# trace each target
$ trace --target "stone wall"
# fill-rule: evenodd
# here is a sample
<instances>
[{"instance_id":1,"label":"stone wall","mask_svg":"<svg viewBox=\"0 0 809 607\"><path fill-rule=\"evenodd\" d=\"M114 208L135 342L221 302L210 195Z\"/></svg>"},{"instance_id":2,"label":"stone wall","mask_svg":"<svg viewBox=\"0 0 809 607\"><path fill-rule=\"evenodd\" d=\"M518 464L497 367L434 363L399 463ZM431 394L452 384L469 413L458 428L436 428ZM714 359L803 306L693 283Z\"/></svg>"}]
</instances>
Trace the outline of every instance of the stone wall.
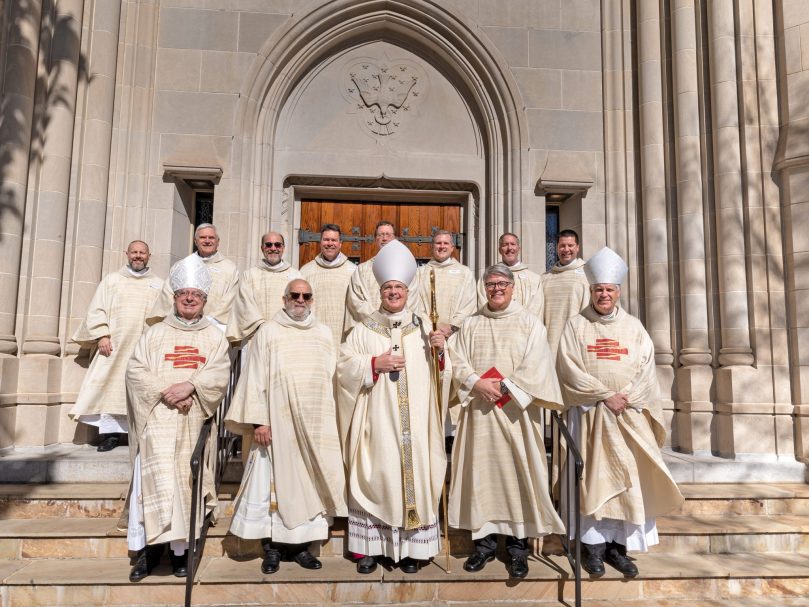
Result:
<instances>
[{"instance_id":1,"label":"stone wall","mask_svg":"<svg viewBox=\"0 0 809 607\"><path fill-rule=\"evenodd\" d=\"M809 8L802 1L716 0L403 0L394 4L380 0L94 0L20 0L5 5L3 78L0 238L0 447L86 440L66 415L87 365L69 341L101 276L122 264L124 247L134 237L149 241L157 274L190 250L194 176L216 182L214 213L224 252L245 268L258 257L257 238L271 226L295 243L302 196L333 194L366 201L382 195L417 201L427 192L448 191L464 203L467 262L478 270L496 258L496 235L507 229L522 234L524 259L538 270L544 266L546 204L561 197L561 224L581 232L585 257L607 243L625 256L630 266L623 305L643 319L652 336L673 448L732 458L792 459L806 455L804 413L808 306L800 301L809 246L801 230L807 191L805 74L809 73ZM392 103L375 105L363 81L390 85Z\"/></svg>"}]
</instances>

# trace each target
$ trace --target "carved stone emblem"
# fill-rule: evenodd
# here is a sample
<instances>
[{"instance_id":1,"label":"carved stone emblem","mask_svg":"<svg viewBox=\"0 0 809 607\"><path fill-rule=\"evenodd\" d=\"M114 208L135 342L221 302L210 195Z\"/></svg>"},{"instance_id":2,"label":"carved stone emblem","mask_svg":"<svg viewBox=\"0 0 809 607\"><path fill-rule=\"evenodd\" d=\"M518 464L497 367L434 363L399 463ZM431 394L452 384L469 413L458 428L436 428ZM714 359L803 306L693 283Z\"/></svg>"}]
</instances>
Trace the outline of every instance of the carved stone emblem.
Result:
<instances>
[{"instance_id":1,"label":"carved stone emblem","mask_svg":"<svg viewBox=\"0 0 809 607\"><path fill-rule=\"evenodd\" d=\"M354 112L358 114L362 126L375 135L388 136L393 134L416 113L416 107L424 96L427 84L426 74L420 66L409 60L376 60L368 58L356 61L347 66L342 80L344 97L352 104Z\"/></svg>"}]
</instances>

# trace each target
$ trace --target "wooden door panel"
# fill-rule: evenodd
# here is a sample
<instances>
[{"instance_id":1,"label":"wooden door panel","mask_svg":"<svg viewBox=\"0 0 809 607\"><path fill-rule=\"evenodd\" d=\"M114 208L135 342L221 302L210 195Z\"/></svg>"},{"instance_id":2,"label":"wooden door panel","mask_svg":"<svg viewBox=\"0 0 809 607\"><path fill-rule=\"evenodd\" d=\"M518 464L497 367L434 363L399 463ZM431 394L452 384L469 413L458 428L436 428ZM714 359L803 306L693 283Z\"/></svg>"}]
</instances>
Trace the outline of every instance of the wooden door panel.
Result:
<instances>
[{"instance_id":1,"label":"wooden door panel","mask_svg":"<svg viewBox=\"0 0 809 607\"><path fill-rule=\"evenodd\" d=\"M359 202L345 201L303 200L301 208L301 222L299 238L299 261L300 267L315 257L319 250L319 230L324 223L333 223L340 226L344 239L342 252L354 261L364 261L374 256L376 249L373 237L377 222L384 220L393 223L401 239L422 264L430 258L431 245L428 239L435 229L445 229L458 234L461 228L461 206L457 205ZM460 251L456 248L454 256L460 260Z\"/></svg>"}]
</instances>

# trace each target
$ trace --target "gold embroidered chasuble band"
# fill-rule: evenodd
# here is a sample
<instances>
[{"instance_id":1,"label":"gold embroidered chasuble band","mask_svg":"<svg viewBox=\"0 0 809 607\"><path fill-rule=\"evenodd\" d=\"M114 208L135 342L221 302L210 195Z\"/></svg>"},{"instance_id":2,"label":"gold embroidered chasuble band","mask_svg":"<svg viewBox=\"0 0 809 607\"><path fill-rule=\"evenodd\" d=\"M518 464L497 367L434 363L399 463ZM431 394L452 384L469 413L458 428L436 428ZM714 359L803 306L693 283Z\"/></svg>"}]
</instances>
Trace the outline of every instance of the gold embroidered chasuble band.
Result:
<instances>
[{"instance_id":1,"label":"gold embroidered chasuble band","mask_svg":"<svg viewBox=\"0 0 809 607\"><path fill-rule=\"evenodd\" d=\"M408 395L407 373L406 368L401 371L391 374L387 377L380 377L380 381L397 381L397 391L398 409L401 432L399 448L401 461L405 518L405 530L417 529L422 524L417 511L411 433L409 402ZM401 356L405 356L402 339L403 337L419 330L419 327L411 322L403 327L397 322L390 328L382 326L371 317L367 317L362 321L369 329L391 339L391 352Z\"/></svg>"}]
</instances>

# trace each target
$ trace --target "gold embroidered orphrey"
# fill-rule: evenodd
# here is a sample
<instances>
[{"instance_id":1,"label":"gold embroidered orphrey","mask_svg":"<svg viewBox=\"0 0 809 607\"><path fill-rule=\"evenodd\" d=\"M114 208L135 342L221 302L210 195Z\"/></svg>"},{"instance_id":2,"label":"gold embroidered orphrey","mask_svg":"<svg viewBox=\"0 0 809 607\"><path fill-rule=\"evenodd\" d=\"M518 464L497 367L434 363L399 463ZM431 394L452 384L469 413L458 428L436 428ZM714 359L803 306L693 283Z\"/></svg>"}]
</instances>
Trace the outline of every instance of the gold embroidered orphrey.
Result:
<instances>
[{"instance_id":1,"label":"gold embroidered orphrey","mask_svg":"<svg viewBox=\"0 0 809 607\"><path fill-rule=\"evenodd\" d=\"M399 416L401 432L400 437L400 452L404 492L405 530L418 529L421 525L416 505L415 484L413 464L407 375L406 367L399 372L397 383L397 395ZM370 317L366 317L363 322L369 329L387 338L391 338L391 330L379 324ZM402 338L420 329L411 322L402 328Z\"/></svg>"}]
</instances>

